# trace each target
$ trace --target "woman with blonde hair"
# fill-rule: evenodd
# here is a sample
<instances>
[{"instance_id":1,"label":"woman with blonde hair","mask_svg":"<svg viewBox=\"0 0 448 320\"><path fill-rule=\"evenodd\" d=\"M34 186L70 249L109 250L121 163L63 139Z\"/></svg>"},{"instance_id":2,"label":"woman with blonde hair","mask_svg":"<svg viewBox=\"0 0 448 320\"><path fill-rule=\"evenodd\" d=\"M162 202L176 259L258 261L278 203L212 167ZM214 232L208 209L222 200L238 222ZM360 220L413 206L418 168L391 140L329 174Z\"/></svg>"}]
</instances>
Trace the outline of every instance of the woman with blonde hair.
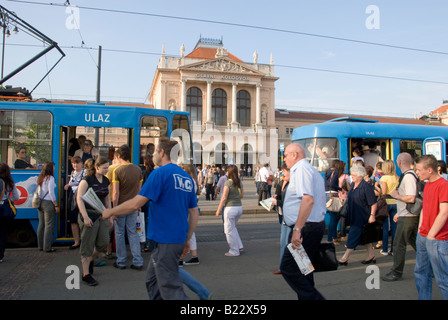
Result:
<instances>
[{"instance_id":1,"label":"woman with blonde hair","mask_svg":"<svg viewBox=\"0 0 448 320\"><path fill-rule=\"evenodd\" d=\"M234 165L229 165L227 171L228 180L224 183L223 194L216 212L216 217L219 217L223 207L225 207L224 212L224 230L230 249L225 255L231 257L240 255L240 251L244 248L240 238L236 225L242 214L242 205L241 198L243 198L244 193L242 184L238 176L238 168Z\"/></svg>"},{"instance_id":2,"label":"woman with blonde hair","mask_svg":"<svg viewBox=\"0 0 448 320\"><path fill-rule=\"evenodd\" d=\"M393 160L387 160L382 163L382 170L384 173L380 180L381 188L381 193L384 197L385 195L389 216L390 217L386 217L383 222L383 229L382 250L379 252L384 255L393 255L393 244L395 235L396 227L396 223L393 218L397 212L397 200L391 197L390 193L398 187L399 183L399 178L396 174L395 164L394 164ZM391 248L388 252L389 228L391 232Z\"/></svg>"}]
</instances>

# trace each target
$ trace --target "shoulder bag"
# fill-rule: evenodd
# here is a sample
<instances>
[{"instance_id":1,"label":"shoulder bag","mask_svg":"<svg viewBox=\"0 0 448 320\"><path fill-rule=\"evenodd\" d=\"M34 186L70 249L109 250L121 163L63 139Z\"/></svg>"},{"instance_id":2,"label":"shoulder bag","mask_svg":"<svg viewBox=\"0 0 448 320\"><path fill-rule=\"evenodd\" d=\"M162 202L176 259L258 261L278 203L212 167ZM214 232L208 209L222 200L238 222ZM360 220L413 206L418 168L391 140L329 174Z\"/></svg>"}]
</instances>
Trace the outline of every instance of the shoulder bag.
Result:
<instances>
[{"instance_id":1,"label":"shoulder bag","mask_svg":"<svg viewBox=\"0 0 448 320\"><path fill-rule=\"evenodd\" d=\"M331 181L333 177L335 171L333 169L333 171L330 178L330 186L329 190L330 194L330 199L327 201L326 206L327 210L332 211L330 212L335 212L337 213L341 211L342 205L340 198L337 196L332 196L331 189Z\"/></svg>"},{"instance_id":2,"label":"shoulder bag","mask_svg":"<svg viewBox=\"0 0 448 320\"><path fill-rule=\"evenodd\" d=\"M14 205L13 201L8 198L4 200L2 205L0 205L0 219L14 219L16 215L17 211Z\"/></svg>"},{"instance_id":3,"label":"shoulder bag","mask_svg":"<svg viewBox=\"0 0 448 320\"><path fill-rule=\"evenodd\" d=\"M39 194L40 194L41 187L39 185L33 195L32 203L32 207L35 208L40 208L41 202L41 200L48 194L48 190L47 192L44 196L44 197L41 198Z\"/></svg>"},{"instance_id":4,"label":"shoulder bag","mask_svg":"<svg viewBox=\"0 0 448 320\"><path fill-rule=\"evenodd\" d=\"M375 219L376 221L381 222L387 217L388 217L388 210L386 201L384 196L380 195L378 198L376 211L375 214Z\"/></svg>"}]
</instances>

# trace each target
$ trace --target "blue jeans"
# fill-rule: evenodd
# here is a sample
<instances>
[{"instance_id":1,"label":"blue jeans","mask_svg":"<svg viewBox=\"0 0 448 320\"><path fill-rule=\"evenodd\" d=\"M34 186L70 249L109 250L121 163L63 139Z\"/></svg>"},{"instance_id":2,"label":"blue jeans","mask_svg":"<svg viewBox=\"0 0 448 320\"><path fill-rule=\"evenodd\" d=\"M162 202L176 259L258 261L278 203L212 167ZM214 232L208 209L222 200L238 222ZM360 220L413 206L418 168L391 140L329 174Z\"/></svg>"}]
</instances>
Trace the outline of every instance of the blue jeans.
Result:
<instances>
[{"instance_id":1,"label":"blue jeans","mask_svg":"<svg viewBox=\"0 0 448 320\"><path fill-rule=\"evenodd\" d=\"M281 263L285 249L288 243L289 234L291 230L291 228L282 222L281 225L280 244L280 263Z\"/></svg>"},{"instance_id":2,"label":"blue jeans","mask_svg":"<svg viewBox=\"0 0 448 320\"><path fill-rule=\"evenodd\" d=\"M416 263L414 273L416 285L418 292L418 300L430 300L432 297L432 273L442 294L443 300L448 300L448 241L434 240L429 240L418 233L417 237L416 248L417 246Z\"/></svg>"},{"instance_id":3,"label":"blue jeans","mask_svg":"<svg viewBox=\"0 0 448 320\"><path fill-rule=\"evenodd\" d=\"M210 295L210 293L206 287L205 287L189 273L181 268L179 268L179 273L182 279L182 282L191 290L197 294L200 300L207 300Z\"/></svg>"},{"instance_id":4,"label":"blue jeans","mask_svg":"<svg viewBox=\"0 0 448 320\"><path fill-rule=\"evenodd\" d=\"M123 216L117 216L118 220L115 221L115 230L116 252L117 258L116 263L120 266L125 266L127 259L127 250L125 240L125 235L127 231L128 240L130 248L133 258L132 264L135 266L143 266L143 259L141 255L141 248L139 236L136 230L136 226L138 213L137 211L131 214Z\"/></svg>"},{"instance_id":5,"label":"blue jeans","mask_svg":"<svg viewBox=\"0 0 448 320\"><path fill-rule=\"evenodd\" d=\"M339 219L339 215L337 212L327 211L329 215L330 219L328 227L328 241L331 242L335 239L337 239L337 227Z\"/></svg>"},{"instance_id":6,"label":"blue jeans","mask_svg":"<svg viewBox=\"0 0 448 320\"><path fill-rule=\"evenodd\" d=\"M387 207L389 215L389 216L384 219L383 224L383 239L382 237L383 244L382 248L383 252L388 252L389 229L389 225L390 225L391 237L391 248L390 252L393 252L393 244L395 236L396 227L396 223L393 219L394 216L397 212L397 205L395 204L388 204Z\"/></svg>"}]
</instances>

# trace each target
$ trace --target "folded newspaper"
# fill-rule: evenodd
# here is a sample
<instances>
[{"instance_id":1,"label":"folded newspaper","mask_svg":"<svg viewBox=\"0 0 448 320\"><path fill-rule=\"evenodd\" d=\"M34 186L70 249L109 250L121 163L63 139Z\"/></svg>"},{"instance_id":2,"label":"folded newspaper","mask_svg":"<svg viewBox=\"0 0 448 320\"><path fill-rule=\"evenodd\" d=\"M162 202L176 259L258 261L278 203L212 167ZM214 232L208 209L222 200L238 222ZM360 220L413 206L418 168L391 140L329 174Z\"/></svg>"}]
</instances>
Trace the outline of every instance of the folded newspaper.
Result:
<instances>
[{"instance_id":1,"label":"folded newspaper","mask_svg":"<svg viewBox=\"0 0 448 320\"><path fill-rule=\"evenodd\" d=\"M266 210L271 211L273 209L274 205L273 201L276 199L272 197L270 198L268 198L259 202Z\"/></svg>"},{"instance_id":2,"label":"folded newspaper","mask_svg":"<svg viewBox=\"0 0 448 320\"><path fill-rule=\"evenodd\" d=\"M314 267L311 262L305 250L302 245L300 245L300 249L295 249L290 242L287 246L287 247L291 253L295 260L302 274L307 275L314 271Z\"/></svg>"},{"instance_id":3,"label":"folded newspaper","mask_svg":"<svg viewBox=\"0 0 448 320\"><path fill-rule=\"evenodd\" d=\"M92 188L89 188L85 194L80 197L94 209L100 213L102 213L105 209L105 207Z\"/></svg>"}]
</instances>

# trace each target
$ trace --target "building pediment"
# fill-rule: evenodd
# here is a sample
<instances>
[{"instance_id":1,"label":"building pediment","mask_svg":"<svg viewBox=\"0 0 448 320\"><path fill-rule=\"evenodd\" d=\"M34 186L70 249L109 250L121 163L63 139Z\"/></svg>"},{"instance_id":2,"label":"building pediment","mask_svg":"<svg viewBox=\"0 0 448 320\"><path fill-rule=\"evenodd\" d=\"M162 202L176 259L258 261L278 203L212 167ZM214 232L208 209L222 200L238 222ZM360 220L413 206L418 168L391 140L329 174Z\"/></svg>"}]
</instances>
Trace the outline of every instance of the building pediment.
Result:
<instances>
[{"instance_id":1,"label":"building pediment","mask_svg":"<svg viewBox=\"0 0 448 320\"><path fill-rule=\"evenodd\" d=\"M211 72L228 73L241 75L262 76L265 74L248 66L243 63L239 63L234 61L227 58L216 58L216 59L204 61L183 66L178 69L181 71L204 72Z\"/></svg>"}]
</instances>

